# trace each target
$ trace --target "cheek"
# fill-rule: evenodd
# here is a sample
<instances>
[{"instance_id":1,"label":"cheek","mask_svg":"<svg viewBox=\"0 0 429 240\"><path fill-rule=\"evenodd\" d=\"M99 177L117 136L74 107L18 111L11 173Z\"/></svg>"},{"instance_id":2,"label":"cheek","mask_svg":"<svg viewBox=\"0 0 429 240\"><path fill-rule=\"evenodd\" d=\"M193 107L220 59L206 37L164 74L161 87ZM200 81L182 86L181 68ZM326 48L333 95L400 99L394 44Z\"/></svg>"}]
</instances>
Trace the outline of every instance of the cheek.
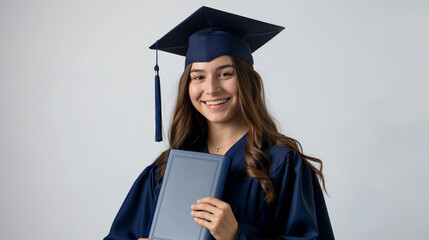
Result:
<instances>
[{"instance_id":1,"label":"cheek","mask_svg":"<svg viewBox=\"0 0 429 240\"><path fill-rule=\"evenodd\" d=\"M238 84L236 80L235 81L231 81L228 85L227 87L229 92L233 95L238 98L239 91L238 86Z\"/></svg>"},{"instance_id":2,"label":"cheek","mask_svg":"<svg viewBox=\"0 0 429 240\"><path fill-rule=\"evenodd\" d=\"M190 98L193 103L199 99L201 93L200 92L199 87L194 84L190 83L188 89L189 94Z\"/></svg>"},{"instance_id":3,"label":"cheek","mask_svg":"<svg viewBox=\"0 0 429 240\"><path fill-rule=\"evenodd\" d=\"M239 111L239 100L239 89L237 81L234 81L229 87L229 91L234 97L234 111Z\"/></svg>"}]
</instances>

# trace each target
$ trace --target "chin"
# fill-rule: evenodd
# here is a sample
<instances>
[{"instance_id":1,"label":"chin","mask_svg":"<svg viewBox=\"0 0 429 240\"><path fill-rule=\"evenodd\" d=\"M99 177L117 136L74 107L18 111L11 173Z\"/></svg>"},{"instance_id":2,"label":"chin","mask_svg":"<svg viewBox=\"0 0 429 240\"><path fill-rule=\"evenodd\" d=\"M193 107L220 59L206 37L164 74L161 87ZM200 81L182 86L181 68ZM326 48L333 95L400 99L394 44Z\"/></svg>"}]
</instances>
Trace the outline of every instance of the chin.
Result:
<instances>
[{"instance_id":1,"label":"chin","mask_svg":"<svg viewBox=\"0 0 429 240\"><path fill-rule=\"evenodd\" d=\"M216 119L208 119L207 117L207 121L211 123L217 123L218 124L223 123L227 123L228 121L229 120L220 119L214 118Z\"/></svg>"},{"instance_id":2,"label":"chin","mask_svg":"<svg viewBox=\"0 0 429 240\"><path fill-rule=\"evenodd\" d=\"M223 117L219 116L213 116L211 117L206 117L207 121L211 123L222 124L226 124L232 122L233 117L221 116Z\"/></svg>"}]
</instances>

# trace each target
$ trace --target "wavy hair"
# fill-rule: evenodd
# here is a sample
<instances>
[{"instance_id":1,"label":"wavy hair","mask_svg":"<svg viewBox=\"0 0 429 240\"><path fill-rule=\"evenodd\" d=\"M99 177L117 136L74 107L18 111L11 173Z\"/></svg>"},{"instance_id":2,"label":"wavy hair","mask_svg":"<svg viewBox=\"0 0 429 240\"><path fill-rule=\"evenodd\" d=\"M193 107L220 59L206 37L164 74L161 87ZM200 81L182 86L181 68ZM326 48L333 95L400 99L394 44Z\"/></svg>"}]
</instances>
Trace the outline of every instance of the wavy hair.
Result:
<instances>
[{"instance_id":1,"label":"wavy hair","mask_svg":"<svg viewBox=\"0 0 429 240\"><path fill-rule=\"evenodd\" d=\"M303 160L307 163L322 183L326 192L325 181L322 172L323 165L321 160L304 154L302 147L298 141L279 133L276 125L269 113L266 107L265 98L262 80L260 76L248 63L241 59L236 57L231 57L237 77L239 93L239 105L240 113L245 123L248 130L247 138L248 143L244 151L246 172L249 177L257 179L265 193L265 202L272 202L275 198L275 192L272 180L270 179L271 169L271 161L264 151L268 148L277 145L283 146L287 147L300 155ZM193 106L191 102L188 90L191 68L192 64L189 64L185 69L179 81L178 92L174 113L169 134L169 148L197 151L205 147L208 131L206 119ZM154 162L159 167L158 182L162 179L168 156L168 150L165 150ZM320 168L313 166L312 162L319 164Z\"/></svg>"}]
</instances>

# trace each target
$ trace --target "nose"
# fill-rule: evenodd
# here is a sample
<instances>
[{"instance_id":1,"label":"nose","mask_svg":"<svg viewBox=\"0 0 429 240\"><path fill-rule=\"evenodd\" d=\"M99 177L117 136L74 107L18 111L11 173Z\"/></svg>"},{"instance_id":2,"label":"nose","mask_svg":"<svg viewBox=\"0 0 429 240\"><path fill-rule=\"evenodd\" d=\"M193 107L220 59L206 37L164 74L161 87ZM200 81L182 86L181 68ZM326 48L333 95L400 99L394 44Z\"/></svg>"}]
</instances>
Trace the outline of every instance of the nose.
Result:
<instances>
[{"instance_id":1,"label":"nose","mask_svg":"<svg viewBox=\"0 0 429 240\"><path fill-rule=\"evenodd\" d=\"M206 85L206 93L209 95L215 95L221 92L221 87L219 81L219 80L215 75L211 74L212 75L207 76Z\"/></svg>"}]
</instances>

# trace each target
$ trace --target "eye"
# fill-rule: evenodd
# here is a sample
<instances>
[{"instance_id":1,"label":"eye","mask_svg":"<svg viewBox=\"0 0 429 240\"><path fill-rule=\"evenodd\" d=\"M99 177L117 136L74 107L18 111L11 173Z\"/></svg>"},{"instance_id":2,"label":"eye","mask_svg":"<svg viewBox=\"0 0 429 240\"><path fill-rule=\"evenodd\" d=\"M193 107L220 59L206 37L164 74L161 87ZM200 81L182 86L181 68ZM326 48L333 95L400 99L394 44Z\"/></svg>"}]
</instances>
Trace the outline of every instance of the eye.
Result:
<instances>
[{"instance_id":1,"label":"eye","mask_svg":"<svg viewBox=\"0 0 429 240\"><path fill-rule=\"evenodd\" d=\"M233 74L232 72L223 72L219 74L219 78L223 79L227 79L231 77Z\"/></svg>"},{"instance_id":2,"label":"eye","mask_svg":"<svg viewBox=\"0 0 429 240\"><path fill-rule=\"evenodd\" d=\"M191 75L191 80L200 80L204 79L204 76L202 75Z\"/></svg>"}]
</instances>

